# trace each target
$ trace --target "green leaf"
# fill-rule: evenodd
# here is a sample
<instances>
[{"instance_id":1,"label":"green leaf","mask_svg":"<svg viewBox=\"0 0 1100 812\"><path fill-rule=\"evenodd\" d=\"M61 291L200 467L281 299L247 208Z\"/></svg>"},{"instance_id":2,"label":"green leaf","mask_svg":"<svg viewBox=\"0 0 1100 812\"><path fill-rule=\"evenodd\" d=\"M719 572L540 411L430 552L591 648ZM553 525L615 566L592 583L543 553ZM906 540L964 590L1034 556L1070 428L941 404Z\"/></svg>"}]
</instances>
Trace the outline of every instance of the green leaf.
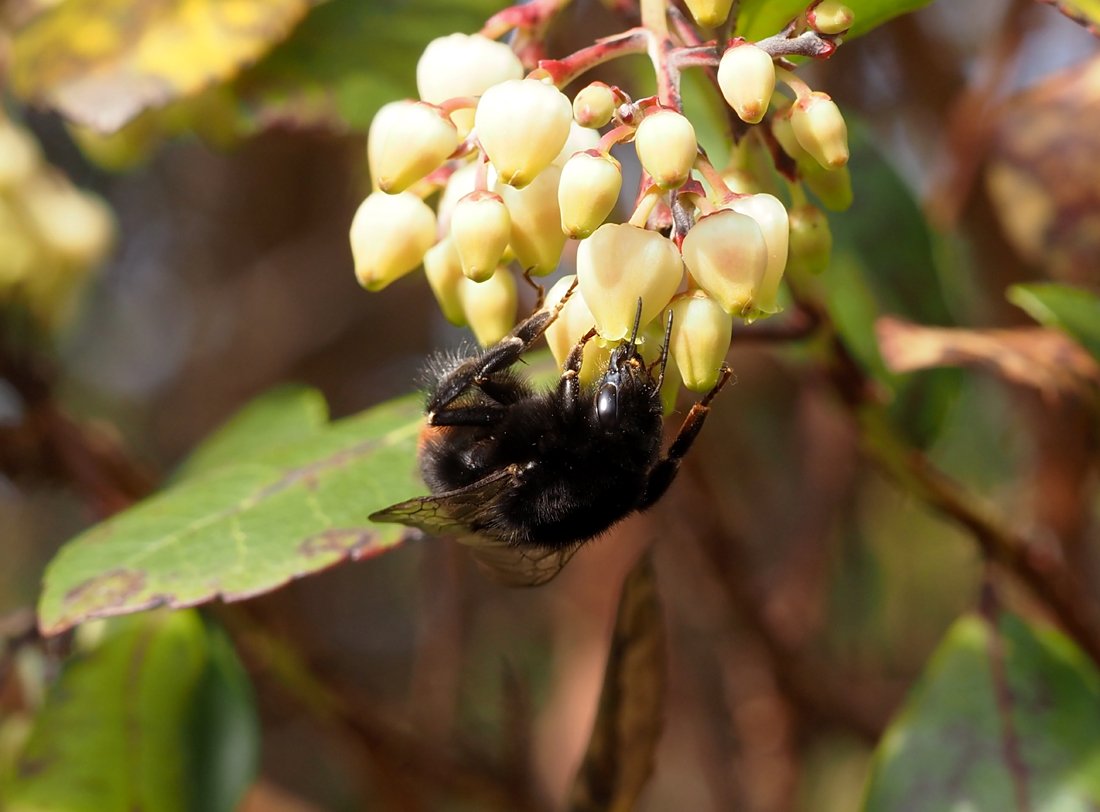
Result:
<instances>
[{"instance_id":1,"label":"green leaf","mask_svg":"<svg viewBox=\"0 0 1100 812\"><path fill-rule=\"evenodd\" d=\"M307 0L236 0L231 4L213 0L67 0L44 11L16 34L13 45L12 85L21 96L32 103L53 107L74 122L104 133L114 132L146 110L198 95L202 91L233 78L245 66L253 63L290 32L311 6Z\"/></svg>"},{"instance_id":2,"label":"green leaf","mask_svg":"<svg viewBox=\"0 0 1100 812\"><path fill-rule=\"evenodd\" d=\"M884 313L904 316L917 323L948 326L953 321L947 302L949 298L944 285L944 275L939 274L935 239L910 189L875 148L865 127L855 120L851 124L851 161L855 201L850 210L829 220L834 239L834 258L818 281L832 319L846 346L874 379L895 396L890 407L909 440L923 447L934 439L958 391L961 375L955 370L938 370L915 376L895 376L888 371L880 356L874 321Z\"/></svg>"},{"instance_id":3,"label":"green leaf","mask_svg":"<svg viewBox=\"0 0 1100 812\"><path fill-rule=\"evenodd\" d=\"M809 0L745 0L741 3L737 26L737 34L751 40L758 40L778 33L792 19L802 13L809 4ZM845 36L846 40L864 34L897 16L917 10L929 4L932 0L846 0L845 4L854 12L855 23Z\"/></svg>"},{"instance_id":4,"label":"green leaf","mask_svg":"<svg viewBox=\"0 0 1100 812\"><path fill-rule=\"evenodd\" d=\"M1021 284L1010 287L1007 293L1008 300L1025 311L1038 322L1046 326L1062 330L1078 342L1095 358L1100 359L1100 296L1081 288L1053 283Z\"/></svg>"},{"instance_id":5,"label":"green leaf","mask_svg":"<svg viewBox=\"0 0 1100 812\"><path fill-rule=\"evenodd\" d=\"M240 79L234 87L259 128L279 121L302 125L322 125L339 129L366 130L376 110L383 104L401 97L416 96L415 66L421 52L431 39L455 32L477 32L488 17L508 4L499 0L331 0L313 9L290 38Z\"/></svg>"},{"instance_id":6,"label":"green leaf","mask_svg":"<svg viewBox=\"0 0 1100 812\"><path fill-rule=\"evenodd\" d=\"M208 659L202 680L197 684L191 704L187 733L188 747L188 809L192 812L233 812L257 775L259 766L261 732L251 682L228 637L221 628L208 623L206 627Z\"/></svg>"},{"instance_id":7,"label":"green leaf","mask_svg":"<svg viewBox=\"0 0 1100 812\"><path fill-rule=\"evenodd\" d=\"M294 438L274 436L270 446L182 482L85 532L65 546L47 568L38 619L44 634L55 634L89 618L121 614L161 605L192 606L218 598L237 600L269 591L292 579L327 568L349 558L360 559L386 550L402 541L405 533L396 525L369 525L366 518L371 512L424 491L416 472L416 442L421 420L420 398L409 396ZM253 414L263 414L267 408L258 406ZM245 426L263 421L243 420Z\"/></svg>"},{"instance_id":8,"label":"green leaf","mask_svg":"<svg viewBox=\"0 0 1100 812\"><path fill-rule=\"evenodd\" d=\"M1079 649L1060 632L1030 626L1014 616L1001 615L995 626L983 617L969 616L957 621L933 657L927 673L878 747L864 804L864 812L971 810L977 812L1028 809L1038 812L1085 812L1100 805L1100 675Z\"/></svg>"},{"instance_id":9,"label":"green leaf","mask_svg":"<svg viewBox=\"0 0 1100 812\"><path fill-rule=\"evenodd\" d=\"M31 735L16 765L16 778L0 806L11 812L125 812L138 809L184 812L194 796L187 763L189 722L199 687L206 681L214 659L211 637L195 612L160 612L106 623L101 638L70 660L38 713ZM230 807L210 806L213 811Z\"/></svg>"}]
</instances>

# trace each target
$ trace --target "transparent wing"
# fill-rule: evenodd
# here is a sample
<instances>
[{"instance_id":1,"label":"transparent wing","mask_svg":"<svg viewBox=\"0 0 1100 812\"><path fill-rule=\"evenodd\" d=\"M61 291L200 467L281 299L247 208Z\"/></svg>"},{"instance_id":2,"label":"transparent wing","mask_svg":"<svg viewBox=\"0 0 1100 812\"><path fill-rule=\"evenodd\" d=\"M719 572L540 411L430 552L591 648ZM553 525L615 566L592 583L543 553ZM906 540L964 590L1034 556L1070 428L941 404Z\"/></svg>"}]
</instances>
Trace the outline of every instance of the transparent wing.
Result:
<instances>
[{"instance_id":1,"label":"transparent wing","mask_svg":"<svg viewBox=\"0 0 1100 812\"><path fill-rule=\"evenodd\" d=\"M509 586L536 586L546 583L557 575L574 554L578 545L565 548L543 548L517 545L490 535L494 523L496 502L501 494L514 485L519 472L519 466L510 466L466 487L432 496L427 496L398 503L370 515L370 521L399 523L435 535L446 535L471 548L471 553L481 568L495 580Z\"/></svg>"}]
</instances>

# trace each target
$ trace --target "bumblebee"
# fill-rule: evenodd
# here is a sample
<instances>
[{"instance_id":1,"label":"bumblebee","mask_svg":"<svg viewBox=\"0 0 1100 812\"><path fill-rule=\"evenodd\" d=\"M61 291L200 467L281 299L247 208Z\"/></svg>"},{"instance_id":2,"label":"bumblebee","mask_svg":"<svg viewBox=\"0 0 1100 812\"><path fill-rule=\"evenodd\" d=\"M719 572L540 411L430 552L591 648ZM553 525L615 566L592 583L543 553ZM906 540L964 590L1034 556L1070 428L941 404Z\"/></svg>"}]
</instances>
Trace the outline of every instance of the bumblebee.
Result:
<instances>
[{"instance_id":1,"label":"bumblebee","mask_svg":"<svg viewBox=\"0 0 1100 812\"><path fill-rule=\"evenodd\" d=\"M437 356L429 365L426 423L419 440L419 466L431 495L398 503L370 515L372 521L401 523L436 535L449 535L472 548L474 557L496 580L515 586L543 584L558 574L579 547L635 511L644 511L658 501L673 481L682 460L702 428L712 400L730 379L732 373L724 364L715 387L690 409L669 449L662 455L662 404L660 396L667 361L671 314L659 358L648 366L636 348L641 302L630 338L612 350L607 365L593 384L583 385L579 377L584 346L597 335L592 328L573 348L553 389L538 392L512 368L555 319L572 290L554 308L537 310L497 344L468 356Z\"/></svg>"}]
</instances>

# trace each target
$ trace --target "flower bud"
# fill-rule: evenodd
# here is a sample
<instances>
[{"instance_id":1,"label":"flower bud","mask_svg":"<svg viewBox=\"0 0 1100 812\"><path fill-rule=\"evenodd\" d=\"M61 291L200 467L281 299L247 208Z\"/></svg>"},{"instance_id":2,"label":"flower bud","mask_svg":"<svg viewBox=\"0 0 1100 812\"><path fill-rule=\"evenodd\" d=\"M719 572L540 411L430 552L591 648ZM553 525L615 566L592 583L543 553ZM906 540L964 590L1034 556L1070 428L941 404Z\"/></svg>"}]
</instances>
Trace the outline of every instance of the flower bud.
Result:
<instances>
[{"instance_id":1,"label":"flower bud","mask_svg":"<svg viewBox=\"0 0 1100 812\"><path fill-rule=\"evenodd\" d=\"M854 15L851 9L836 0L823 0L810 8L807 13L807 21L812 28L821 34L832 35L843 33L850 28L854 20Z\"/></svg>"},{"instance_id":2,"label":"flower bud","mask_svg":"<svg viewBox=\"0 0 1100 812\"><path fill-rule=\"evenodd\" d=\"M753 218L728 209L724 209L700 218L688 232L682 244L683 261L694 280L717 301L727 313L734 315L748 315L766 270L768 256L767 245L760 227Z\"/></svg>"},{"instance_id":3,"label":"flower bud","mask_svg":"<svg viewBox=\"0 0 1100 812\"><path fill-rule=\"evenodd\" d=\"M445 234L450 233L450 222L455 207L459 201L467 195L476 190L478 169L477 162L473 161L462 165L452 173L440 195L437 206L437 214L440 231Z\"/></svg>"},{"instance_id":4,"label":"flower bud","mask_svg":"<svg viewBox=\"0 0 1100 812\"><path fill-rule=\"evenodd\" d=\"M604 126L610 122L616 107L616 98L610 87L603 82L593 82L580 90L574 98L572 107L574 120L581 127L596 129Z\"/></svg>"},{"instance_id":5,"label":"flower bud","mask_svg":"<svg viewBox=\"0 0 1100 812\"><path fill-rule=\"evenodd\" d=\"M672 110L660 110L646 116L638 127L635 136L635 146L639 160L658 186L664 189L677 187L689 178L698 150L695 129L686 117Z\"/></svg>"},{"instance_id":6,"label":"flower bud","mask_svg":"<svg viewBox=\"0 0 1100 812\"><path fill-rule=\"evenodd\" d=\"M460 259L463 273L475 282L481 282L493 275L509 243L511 227L509 212L499 194L485 191L474 191L458 201L451 216L450 231Z\"/></svg>"},{"instance_id":7,"label":"flower bud","mask_svg":"<svg viewBox=\"0 0 1100 812\"><path fill-rule=\"evenodd\" d=\"M847 166L832 170L826 169L815 161L809 160L799 165L803 182L817 197L826 208L832 211L843 211L848 209L854 201L850 174Z\"/></svg>"},{"instance_id":8,"label":"flower bud","mask_svg":"<svg viewBox=\"0 0 1100 812\"><path fill-rule=\"evenodd\" d=\"M365 199L356 212L350 228L350 239L357 279L364 288L373 291L380 290L419 265L427 251L435 241L435 217L433 211L417 196L408 191L393 195L375 191Z\"/></svg>"},{"instance_id":9,"label":"flower bud","mask_svg":"<svg viewBox=\"0 0 1100 812\"><path fill-rule=\"evenodd\" d=\"M778 142L785 153L798 164L813 160L799 142L794 132L791 122L792 108L788 108L773 115L771 119L772 132Z\"/></svg>"},{"instance_id":10,"label":"flower bud","mask_svg":"<svg viewBox=\"0 0 1100 812\"><path fill-rule=\"evenodd\" d=\"M670 342L670 353L674 359L685 386L694 391L707 391L716 383L731 340L733 319L718 303L703 291L699 289L678 295L671 304L673 320Z\"/></svg>"},{"instance_id":11,"label":"flower bud","mask_svg":"<svg viewBox=\"0 0 1100 812\"><path fill-rule=\"evenodd\" d=\"M732 5L732 0L685 0L691 15L698 24L706 28L715 28L723 24L728 18Z\"/></svg>"},{"instance_id":12,"label":"flower bud","mask_svg":"<svg viewBox=\"0 0 1100 812\"><path fill-rule=\"evenodd\" d=\"M559 368L563 367L568 356L582 336L595 326L595 319L585 301L581 290L576 289L545 333L547 342ZM583 384L593 381L607 365L611 348L597 337L586 343L583 353L580 377ZM548 293L545 304L546 308L554 308L577 277L570 275L558 280Z\"/></svg>"},{"instance_id":13,"label":"flower bud","mask_svg":"<svg viewBox=\"0 0 1100 812\"><path fill-rule=\"evenodd\" d=\"M760 122L767 111L776 83L775 69L771 56L760 48L750 43L741 43L728 48L721 57L718 69L718 82L722 95L741 120L753 124Z\"/></svg>"},{"instance_id":14,"label":"flower bud","mask_svg":"<svg viewBox=\"0 0 1100 812\"><path fill-rule=\"evenodd\" d=\"M479 343L483 346L490 346L506 336L514 325L518 298L515 279L506 268L500 268L485 282L476 282L464 277L459 283L460 296L465 316Z\"/></svg>"},{"instance_id":15,"label":"flower bud","mask_svg":"<svg viewBox=\"0 0 1100 812\"><path fill-rule=\"evenodd\" d=\"M760 191L760 184L750 172L742 169L728 169L722 173L722 178L728 189L736 194L754 194Z\"/></svg>"},{"instance_id":16,"label":"flower bud","mask_svg":"<svg viewBox=\"0 0 1100 812\"><path fill-rule=\"evenodd\" d=\"M561 215L561 229L568 236L574 238L586 238L602 224L615 207L622 184L621 168L619 162L609 155L590 152L579 152L567 161L562 169L558 190L558 198Z\"/></svg>"},{"instance_id":17,"label":"flower bud","mask_svg":"<svg viewBox=\"0 0 1100 812\"><path fill-rule=\"evenodd\" d=\"M478 139L503 182L518 188L523 188L554 160L568 139L572 122L572 110L569 100L554 86L538 80L523 79L505 81L486 90L478 103L475 118Z\"/></svg>"},{"instance_id":18,"label":"flower bud","mask_svg":"<svg viewBox=\"0 0 1100 812\"><path fill-rule=\"evenodd\" d=\"M460 283L465 278L458 253L451 238L445 237L429 249L424 256L423 263L426 277L443 314L448 321L457 326L462 326L466 323L460 295Z\"/></svg>"},{"instance_id":19,"label":"flower bud","mask_svg":"<svg viewBox=\"0 0 1100 812\"><path fill-rule=\"evenodd\" d=\"M388 103L379 108L371 120L368 131L367 146L367 152L368 168L371 179L373 191L378 189L378 178L381 173L382 156L387 140L385 136L390 124L394 118L400 118L399 112L408 104L408 100L401 100Z\"/></svg>"},{"instance_id":20,"label":"flower bud","mask_svg":"<svg viewBox=\"0 0 1100 812\"><path fill-rule=\"evenodd\" d=\"M756 221L763 235L767 249L767 261L764 274L754 298L753 306L760 312L769 314L778 312L776 301L780 281L787 263L790 226L787 209L777 198L769 194L763 193L733 199L725 207L751 217Z\"/></svg>"},{"instance_id":21,"label":"flower bud","mask_svg":"<svg viewBox=\"0 0 1100 812\"><path fill-rule=\"evenodd\" d=\"M0 190L13 189L28 181L37 170L41 162L40 152L37 144L28 132L5 119L0 112Z\"/></svg>"},{"instance_id":22,"label":"flower bud","mask_svg":"<svg viewBox=\"0 0 1100 812\"><path fill-rule=\"evenodd\" d=\"M417 88L421 99L432 104L439 104L453 98L481 95L492 86L505 81L522 79L524 72L521 62L509 46L489 39L479 34L470 35L456 33L434 39L425 49L418 61L416 69ZM453 112L451 117L464 137L473 125L474 109L460 109Z\"/></svg>"},{"instance_id":23,"label":"flower bud","mask_svg":"<svg viewBox=\"0 0 1100 812\"><path fill-rule=\"evenodd\" d=\"M815 90L810 95L797 100L791 108L791 126L800 145L825 168L838 169L847 163L849 155L846 124L837 106L827 94Z\"/></svg>"},{"instance_id":24,"label":"flower bud","mask_svg":"<svg viewBox=\"0 0 1100 812\"><path fill-rule=\"evenodd\" d=\"M544 275L556 270L566 239L561 227L561 215L558 203L558 186L562 170L554 165L543 170L526 188L518 189L503 183L497 183L497 190L502 196L511 217L510 247L523 268L535 275Z\"/></svg>"},{"instance_id":25,"label":"flower bud","mask_svg":"<svg viewBox=\"0 0 1100 812\"><path fill-rule=\"evenodd\" d=\"M405 101L394 107L387 106L384 117L377 128L372 126L369 138L375 139L377 143L368 143L368 160L373 178L381 190L393 194L403 191L411 185L439 167L458 146L459 139L454 125L440 109L421 102Z\"/></svg>"},{"instance_id":26,"label":"flower bud","mask_svg":"<svg viewBox=\"0 0 1100 812\"><path fill-rule=\"evenodd\" d=\"M564 145L552 162L556 166L563 166L569 158L578 152L591 150L595 150L599 147L600 135L597 131L585 128L573 122L570 125L570 132Z\"/></svg>"},{"instance_id":27,"label":"flower bud","mask_svg":"<svg viewBox=\"0 0 1100 812\"><path fill-rule=\"evenodd\" d=\"M577 256L577 274L580 290L594 317L600 335L611 342L629 337L634 323L639 297L642 301L641 324L646 325L665 307L679 286L683 276L683 264L674 243L656 232L626 224L604 224L579 245Z\"/></svg>"},{"instance_id":28,"label":"flower bud","mask_svg":"<svg viewBox=\"0 0 1100 812\"><path fill-rule=\"evenodd\" d=\"M828 266L832 248L832 237L827 218L821 210L809 203L795 208L789 212L790 232L790 249L788 266L791 273L821 274Z\"/></svg>"}]
</instances>

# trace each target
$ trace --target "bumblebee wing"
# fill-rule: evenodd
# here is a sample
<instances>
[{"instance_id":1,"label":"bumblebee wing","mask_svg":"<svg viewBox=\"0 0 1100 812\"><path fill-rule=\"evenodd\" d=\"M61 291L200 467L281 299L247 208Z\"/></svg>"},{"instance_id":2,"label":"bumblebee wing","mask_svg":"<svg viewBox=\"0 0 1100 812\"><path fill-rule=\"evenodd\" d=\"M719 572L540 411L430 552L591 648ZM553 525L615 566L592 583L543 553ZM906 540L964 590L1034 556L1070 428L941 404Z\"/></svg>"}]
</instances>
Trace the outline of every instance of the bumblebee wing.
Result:
<instances>
[{"instance_id":1,"label":"bumblebee wing","mask_svg":"<svg viewBox=\"0 0 1100 812\"><path fill-rule=\"evenodd\" d=\"M513 482L517 472L511 466L494 473L468 486L436 495L427 496L398 503L371 514L368 519L377 522L393 522L416 528L432 534L458 536L475 533L489 521L494 502Z\"/></svg>"},{"instance_id":2,"label":"bumblebee wing","mask_svg":"<svg viewBox=\"0 0 1100 812\"><path fill-rule=\"evenodd\" d=\"M473 536L456 539L471 548L471 554L482 570L495 580L507 586L539 586L551 580L558 575L578 549L578 545L565 548L523 548L493 539Z\"/></svg>"},{"instance_id":3,"label":"bumblebee wing","mask_svg":"<svg viewBox=\"0 0 1100 812\"><path fill-rule=\"evenodd\" d=\"M573 555L577 547L555 549L520 546L482 534L480 530L492 527L495 504L500 495L514 484L520 470L518 466L509 466L468 486L436 495L427 496L398 503L370 515L370 521L399 523L436 535L446 535L471 548L471 553L480 566L495 580L508 586L536 586L547 582L557 575Z\"/></svg>"}]
</instances>

